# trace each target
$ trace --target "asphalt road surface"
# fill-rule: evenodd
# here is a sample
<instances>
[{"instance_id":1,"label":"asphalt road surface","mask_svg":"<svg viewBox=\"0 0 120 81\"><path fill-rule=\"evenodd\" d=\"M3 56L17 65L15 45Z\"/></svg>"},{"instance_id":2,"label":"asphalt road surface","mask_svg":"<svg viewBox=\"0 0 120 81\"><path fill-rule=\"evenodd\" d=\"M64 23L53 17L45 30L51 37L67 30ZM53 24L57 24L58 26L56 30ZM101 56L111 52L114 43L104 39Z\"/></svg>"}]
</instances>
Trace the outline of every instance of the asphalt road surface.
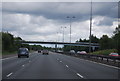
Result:
<instances>
[{"instance_id":1,"label":"asphalt road surface","mask_svg":"<svg viewBox=\"0 0 120 81\"><path fill-rule=\"evenodd\" d=\"M2 60L2 79L118 79L118 72L119 68L109 66L100 64L98 63L92 62L87 60L81 59L74 57L64 55L51 52L50 53L49 55L43 55L40 53L36 53L30 54L30 57L28 58L23 58L25 57L20 58L14 57L3 59Z\"/></svg>"}]
</instances>

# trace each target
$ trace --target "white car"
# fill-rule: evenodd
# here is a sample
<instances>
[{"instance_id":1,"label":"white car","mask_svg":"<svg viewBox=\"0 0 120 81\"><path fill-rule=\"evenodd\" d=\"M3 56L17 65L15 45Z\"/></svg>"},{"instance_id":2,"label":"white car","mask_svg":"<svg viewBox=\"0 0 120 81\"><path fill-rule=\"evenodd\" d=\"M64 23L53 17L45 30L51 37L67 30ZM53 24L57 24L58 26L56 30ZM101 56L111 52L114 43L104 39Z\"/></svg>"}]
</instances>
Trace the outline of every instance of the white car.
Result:
<instances>
[{"instance_id":1,"label":"white car","mask_svg":"<svg viewBox=\"0 0 120 81\"><path fill-rule=\"evenodd\" d=\"M85 51L79 51L76 53L81 54L87 54L87 52Z\"/></svg>"},{"instance_id":2,"label":"white car","mask_svg":"<svg viewBox=\"0 0 120 81\"><path fill-rule=\"evenodd\" d=\"M81 51L77 51L78 55L80 52Z\"/></svg>"},{"instance_id":3,"label":"white car","mask_svg":"<svg viewBox=\"0 0 120 81\"><path fill-rule=\"evenodd\" d=\"M75 51L74 50L70 50L71 55L72 54L75 54Z\"/></svg>"}]
</instances>

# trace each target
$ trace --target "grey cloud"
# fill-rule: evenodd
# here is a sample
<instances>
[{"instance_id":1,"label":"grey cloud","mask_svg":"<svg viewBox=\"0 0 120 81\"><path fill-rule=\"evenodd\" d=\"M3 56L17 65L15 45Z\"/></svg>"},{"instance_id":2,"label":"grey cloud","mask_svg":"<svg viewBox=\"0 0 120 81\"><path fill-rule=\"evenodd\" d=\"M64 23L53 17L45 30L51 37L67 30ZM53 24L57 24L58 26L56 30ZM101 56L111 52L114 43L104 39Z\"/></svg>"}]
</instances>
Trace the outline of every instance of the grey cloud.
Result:
<instances>
[{"instance_id":1,"label":"grey cloud","mask_svg":"<svg viewBox=\"0 0 120 81\"><path fill-rule=\"evenodd\" d=\"M104 26L109 26L113 25L113 21L114 21L116 20L108 17L103 17L105 18L96 25L102 26L106 25Z\"/></svg>"},{"instance_id":2,"label":"grey cloud","mask_svg":"<svg viewBox=\"0 0 120 81\"><path fill-rule=\"evenodd\" d=\"M64 3L60 2L61 3L57 2L45 2L47 3L41 2L37 2L39 3L35 2L31 3L30 1L29 3L23 2L16 3L12 2L11 3L7 2L4 2L3 5L3 12L19 13L24 14L29 14L38 16L39 15L43 16L49 19L56 19L62 22L67 22L65 18L67 17L65 16L76 16L76 19L73 21L77 21L79 20L83 21L84 20L89 19L90 13L90 3L88 2L68 2ZM116 9L112 9L114 8L118 5L117 4L116 2L103 2L105 3L98 2L94 2L93 5L93 15L99 15L112 17L116 18L117 15L113 13L117 13L117 10Z\"/></svg>"},{"instance_id":3,"label":"grey cloud","mask_svg":"<svg viewBox=\"0 0 120 81\"><path fill-rule=\"evenodd\" d=\"M12 2L10 3L8 2L6 3L7 2L3 3L3 15L2 20L4 21L3 24L3 30L6 31L6 30L8 31L15 32L25 39L30 40L32 39L41 40L45 39L50 40L56 40L57 38L57 32L61 32L60 35L60 39L62 39L62 31L59 27L64 26L68 27L65 30L65 41L69 41L69 28L70 24L69 19L66 18L66 16L74 16L77 18L73 19L72 20L72 40L75 41L79 39L80 38L88 38L89 36L89 27L90 9L90 3L72 3L74 2L68 3L46 3L30 3L32 2L21 3L17 2L17 3ZM100 28L113 25L111 24L114 20L115 17L116 19L116 14L113 14L113 10L116 13L117 6L116 8L116 3L93 3L93 19L99 16L105 17L101 22L98 18L98 23L93 24L102 27ZM102 31L106 32L105 31L109 34L113 31L107 32L107 30L100 30L98 26L98 30L97 33Z\"/></svg>"},{"instance_id":4,"label":"grey cloud","mask_svg":"<svg viewBox=\"0 0 120 81\"><path fill-rule=\"evenodd\" d=\"M118 3L116 2L100 2L98 3L93 3L93 15L105 16L115 18L119 17L117 16L118 8Z\"/></svg>"}]
</instances>

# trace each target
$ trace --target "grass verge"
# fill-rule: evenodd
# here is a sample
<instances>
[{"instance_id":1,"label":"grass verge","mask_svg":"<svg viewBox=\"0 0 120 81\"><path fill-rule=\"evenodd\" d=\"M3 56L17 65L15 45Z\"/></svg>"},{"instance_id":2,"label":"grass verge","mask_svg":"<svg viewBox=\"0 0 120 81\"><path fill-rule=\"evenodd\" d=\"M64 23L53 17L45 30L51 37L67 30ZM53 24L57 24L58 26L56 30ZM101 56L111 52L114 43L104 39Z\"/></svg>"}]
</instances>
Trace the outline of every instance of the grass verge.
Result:
<instances>
[{"instance_id":1,"label":"grass verge","mask_svg":"<svg viewBox=\"0 0 120 81\"><path fill-rule=\"evenodd\" d=\"M17 54L17 51L11 52L6 51L1 53L3 54L1 55L6 55Z\"/></svg>"},{"instance_id":2,"label":"grass verge","mask_svg":"<svg viewBox=\"0 0 120 81\"><path fill-rule=\"evenodd\" d=\"M108 55L113 52L117 52L117 50L115 49L106 49L108 50L103 50L92 52L91 54L104 55Z\"/></svg>"}]
</instances>

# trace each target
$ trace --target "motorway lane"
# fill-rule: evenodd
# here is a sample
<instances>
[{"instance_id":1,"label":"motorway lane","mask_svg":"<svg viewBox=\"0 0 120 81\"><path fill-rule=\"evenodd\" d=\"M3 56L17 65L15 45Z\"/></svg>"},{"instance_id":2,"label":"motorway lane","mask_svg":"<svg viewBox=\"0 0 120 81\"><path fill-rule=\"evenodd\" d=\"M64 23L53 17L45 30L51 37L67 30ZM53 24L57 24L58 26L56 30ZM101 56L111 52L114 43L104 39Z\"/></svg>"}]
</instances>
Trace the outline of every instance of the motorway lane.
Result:
<instances>
[{"instance_id":1,"label":"motorway lane","mask_svg":"<svg viewBox=\"0 0 120 81\"><path fill-rule=\"evenodd\" d=\"M32 54L31 53L30 58L26 58L24 57L17 59L19 58L15 57L7 59L3 59L2 62L2 78L6 78L7 75L11 73L15 72L22 68L22 66L28 63L29 63L30 59L32 61L33 60L38 56L36 54Z\"/></svg>"},{"instance_id":2,"label":"motorway lane","mask_svg":"<svg viewBox=\"0 0 120 81\"><path fill-rule=\"evenodd\" d=\"M87 60L81 59L74 57L63 55L59 55L61 56L56 55L56 58L59 58L59 60L62 60L64 64L70 65L69 66L70 68L80 74L83 75L85 79L118 79L118 70L120 70L115 68L109 67L104 66L106 65L101 65L101 64L94 62L96 63L92 62L91 62Z\"/></svg>"},{"instance_id":3,"label":"motorway lane","mask_svg":"<svg viewBox=\"0 0 120 81\"><path fill-rule=\"evenodd\" d=\"M87 61L74 57L63 55L62 54L58 54L50 52L50 54L48 55L44 55L36 53L31 54L30 57L31 58L17 58L17 57L9 59L3 60L3 71L3 79L118 79L118 69L113 68L98 64Z\"/></svg>"},{"instance_id":4,"label":"motorway lane","mask_svg":"<svg viewBox=\"0 0 120 81\"><path fill-rule=\"evenodd\" d=\"M3 79L77 79L81 78L77 76L74 72L70 71L67 67L63 65L59 62L58 62L56 58L53 58L54 55L52 54L48 55L44 55L36 53L32 54L31 54L30 58L20 58L18 59L17 57L13 59L5 60L3 60ZM9 68L6 68L7 67ZM9 75L11 76L8 76Z\"/></svg>"}]
</instances>

